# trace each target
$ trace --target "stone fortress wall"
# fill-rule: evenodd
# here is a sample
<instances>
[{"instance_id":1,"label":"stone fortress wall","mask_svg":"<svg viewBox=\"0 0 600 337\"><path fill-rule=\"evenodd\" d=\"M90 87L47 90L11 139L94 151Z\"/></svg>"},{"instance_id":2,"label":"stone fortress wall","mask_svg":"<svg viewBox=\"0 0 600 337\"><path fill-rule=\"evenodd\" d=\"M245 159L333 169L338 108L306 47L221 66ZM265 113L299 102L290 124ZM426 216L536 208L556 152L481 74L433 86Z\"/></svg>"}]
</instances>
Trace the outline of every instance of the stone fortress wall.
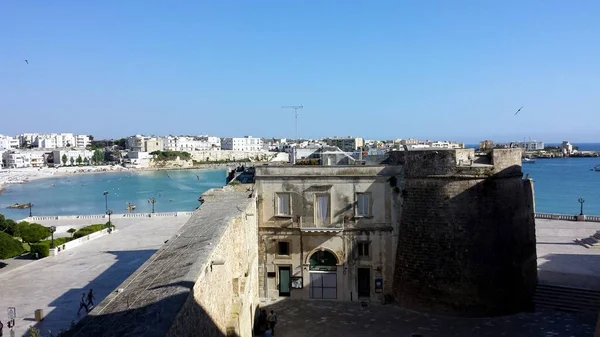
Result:
<instances>
[{"instance_id":1,"label":"stone fortress wall","mask_svg":"<svg viewBox=\"0 0 600 337\"><path fill-rule=\"evenodd\" d=\"M530 179L522 179L521 164L521 151L517 149L492 151L488 156L475 156L472 148L452 151L413 151L395 154L395 163L404 165L404 178L399 189L402 197L401 222L398 239L394 281L394 295L401 305L414 309L471 316L501 315L520 311L529 308L537 280L533 186Z\"/></svg>"}]
</instances>

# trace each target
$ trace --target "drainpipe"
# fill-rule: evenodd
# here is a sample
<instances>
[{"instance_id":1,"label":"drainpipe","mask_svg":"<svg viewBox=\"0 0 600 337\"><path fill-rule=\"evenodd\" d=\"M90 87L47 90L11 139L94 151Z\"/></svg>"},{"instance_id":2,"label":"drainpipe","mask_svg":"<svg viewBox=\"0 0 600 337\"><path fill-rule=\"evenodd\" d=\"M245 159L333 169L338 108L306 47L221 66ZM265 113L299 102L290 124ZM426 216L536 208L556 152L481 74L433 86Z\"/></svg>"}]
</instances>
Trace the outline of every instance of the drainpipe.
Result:
<instances>
[{"instance_id":1,"label":"drainpipe","mask_svg":"<svg viewBox=\"0 0 600 337\"><path fill-rule=\"evenodd\" d=\"M263 234L264 254L263 264L264 272L263 276L264 280L264 286L265 298L268 299L268 279L267 274L268 276L267 263L267 240Z\"/></svg>"}]
</instances>

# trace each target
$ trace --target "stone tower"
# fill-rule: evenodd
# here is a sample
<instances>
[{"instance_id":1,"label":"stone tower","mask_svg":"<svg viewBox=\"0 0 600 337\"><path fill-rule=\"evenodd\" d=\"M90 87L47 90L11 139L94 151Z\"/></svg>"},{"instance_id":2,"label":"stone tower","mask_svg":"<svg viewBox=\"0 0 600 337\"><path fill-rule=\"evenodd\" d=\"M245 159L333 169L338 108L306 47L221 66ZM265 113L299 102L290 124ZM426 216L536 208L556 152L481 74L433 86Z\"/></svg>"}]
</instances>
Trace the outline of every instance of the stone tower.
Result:
<instances>
[{"instance_id":1,"label":"stone tower","mask_svg":"<svg viewBox=\"0 0 600 337\"><path fill-rule=\"evenodd\" d=\"M537 280L536 249L533 191L532 181L522 179L521 160L521 149L494 150L486 156L475 156L473 148L452 150L434 150L397 152L393 157L397 164L404 164L404 182L399 188L403 201L394 276L394 295L403 306L414 309L463 316L484 316L508 314L531 308L532 296Z\"/></svg>"}]
</instances>

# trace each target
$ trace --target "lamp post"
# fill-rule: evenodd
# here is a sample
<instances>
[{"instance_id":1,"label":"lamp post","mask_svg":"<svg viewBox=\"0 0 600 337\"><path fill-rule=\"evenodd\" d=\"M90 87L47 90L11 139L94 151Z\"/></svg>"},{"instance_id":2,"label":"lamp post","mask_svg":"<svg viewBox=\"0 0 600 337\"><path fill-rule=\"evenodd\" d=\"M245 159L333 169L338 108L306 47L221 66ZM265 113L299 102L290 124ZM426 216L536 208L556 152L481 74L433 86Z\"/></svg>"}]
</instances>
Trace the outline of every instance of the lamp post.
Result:
<instances>
[{"instance_id":1,"label":"lamp post","mask_svg":"<svg viewBox=\"0 0 600 337\"><path fill-rule=\"evenodd\" d=\"M107 197L109 193L108 191L104 191L103 194L105 197L105 211L108 211Z\"/></svg>"},{"instance_id":2,"label":"lamp post","mask_svg":"<svg viewBox=\"0 0 600 337\"><path fill-rule=\"evenodd\" d=\"M583 215L583 205L585 201L586 200L582 197L581 196L578 200L578 201L580 204L580 215Z\"/></svg>"},{"instance_id":3,"label":"lamp post","mask_svg":"<svg viewBox=\"0 0 600 337\"><path fill-rule=\"evenodd\" d=\"M155 207L156 199L157 198L153 197L150 199L149 200L152 205L152 213L155 213Z\"/></svg>"},{"instance_id":4,"label":"lamp post","mask_svg":"<svg viewBox=\"0 0 600 337\"><path fill-rule=\"evenodd\" d=\"M111 214L113 214L112 210L107 210L106 213L108 216L108 222L111 226L112 225L111 218Z\"/></svg>"},{"instance_id":5,"label":"lamp post","mask_svg":"<svg viewBox=\"0 0 600 337\"><path fill-rule=\"evenodd\" d=\"M51 226L50 228L51 234L51 248L55 248L54 241L54 232L56 231L56 227L55 226Z\"/></svg>"},{"instance_id":6,"label":"lamp post","mask_svg":"<svg viewBox=\"0 0 600 337\"><path fill-rule=\"evenodd\" d=\"M31 219L32 215L32 211L33 203L30 202L29 205L29 216Z\"/></svg>"}]
</instances>

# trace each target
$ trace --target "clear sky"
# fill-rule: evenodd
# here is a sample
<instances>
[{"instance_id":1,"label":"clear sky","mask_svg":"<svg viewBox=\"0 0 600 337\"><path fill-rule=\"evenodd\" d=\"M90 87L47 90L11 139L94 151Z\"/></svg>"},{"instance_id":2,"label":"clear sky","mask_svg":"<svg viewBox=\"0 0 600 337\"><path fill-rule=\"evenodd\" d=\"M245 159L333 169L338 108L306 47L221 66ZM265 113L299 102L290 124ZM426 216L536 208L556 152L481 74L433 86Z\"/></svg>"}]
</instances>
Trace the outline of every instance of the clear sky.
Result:
<instances>
[{"instance_id":1,"label":"clear sky","mask_svg":"<svg viewBox=\"0 0 600 337\"><path fill-rule=\"evenodd\" d=\"M136 1L132 0L70 1L0 1L0 135L27 132L69 132L91 134L98 138L144 134L208 134L222 136L294 137L293 111L281 109L282 105L305 105L298 120L299 137L311 137L355 135L371 139L414 138L455 140L473 142L488 138L501 142L529 138L547 141L600 141L600 1L533 0L483 1L399 1L317 1L267 0L223 1ZM514 112L523 105L523 110L515 117Z\"/></svg>"}]
</instances>

